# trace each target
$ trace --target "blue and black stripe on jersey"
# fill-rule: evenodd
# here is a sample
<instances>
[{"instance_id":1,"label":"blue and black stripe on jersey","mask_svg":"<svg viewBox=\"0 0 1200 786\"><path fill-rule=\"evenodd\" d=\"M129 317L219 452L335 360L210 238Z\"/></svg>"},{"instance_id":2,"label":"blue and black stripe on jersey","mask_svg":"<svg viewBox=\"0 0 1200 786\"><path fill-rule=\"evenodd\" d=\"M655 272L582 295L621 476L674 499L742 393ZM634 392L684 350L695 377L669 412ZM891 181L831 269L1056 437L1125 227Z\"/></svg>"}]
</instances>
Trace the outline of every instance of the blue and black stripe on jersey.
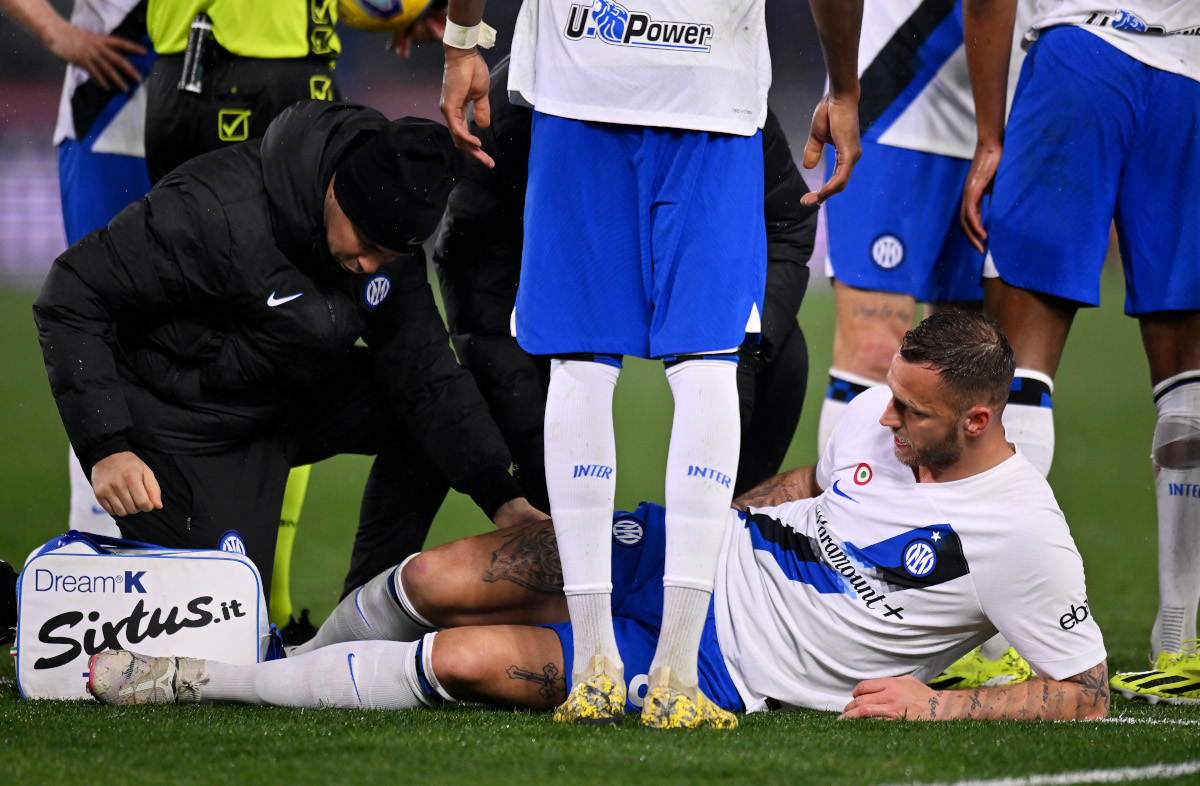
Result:
<instances>
[{"instance_id":1,"label":"blue and black stripe on jersey","mask_svg":"<svg viewBox=\"0 0 1200 786\"><path fill-rule=\"evenodd\" d=\"M963 43L962 9L959 0L924 0L891 37L860 77L859 123L862 139L876 141L921 92Z\"/></svg>"},{"instance_id":2,"label":"blue and black stripe on jersey","mask_svg":"<svg viewBox=\"0 0 1200 786\"><path fill-rule=\"evenodd\" d=\"M104 127L109 119L115 116L132 95L132 90L123 93L104 89L89 77L73 91L70 100L76 140L84 141L102 116L106 119L99 127ZM140 0L108 35L132 41L147 49L147 55L124 55L136 67L144 79L149 73L155 57L147 31L147 0Z\"/></svg>"},{"instance_id":3,"label":"blue and black stripe on jersey","mask_svg":"<svg viewBox=\"0 0 1200 786\"><path fill-rule=\"evenodd\" d=\"M830 537L815 538L802 534L779 520L763 513L750 513L745 519L753 549L771 554L788 578L812 586L819 594L857 594L846 572L837 570L839 562L852 566L865 577L879 582L886 591L892 592L938 585L968 574L969 568L958 537L949 524L937 524L913 529L863 548L850 542L840 543Z\"/></svg>"}]
</instances>

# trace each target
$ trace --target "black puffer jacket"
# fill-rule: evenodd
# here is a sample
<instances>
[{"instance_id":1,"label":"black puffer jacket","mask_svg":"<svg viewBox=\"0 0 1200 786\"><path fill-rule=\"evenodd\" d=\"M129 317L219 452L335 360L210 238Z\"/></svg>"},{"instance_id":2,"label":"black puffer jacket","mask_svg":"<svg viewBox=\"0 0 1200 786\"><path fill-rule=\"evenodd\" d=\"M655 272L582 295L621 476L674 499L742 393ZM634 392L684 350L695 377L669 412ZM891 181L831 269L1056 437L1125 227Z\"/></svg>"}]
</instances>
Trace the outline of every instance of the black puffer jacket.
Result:
<instances>
[{"instance_id":1,"label":"black puffer jacket","mask_svg":"<svg viewBox=\"0 0 1200 786\"><path fill-rule=\"evenodd\" d=\"M90 234L55 261L33 308L52 389L71 443L87 472L97 460L139 444L164 452L194 455L218 452L268 428L295 390L332 376L360 336L371 349L375 379L397 415L454 487L472 496L487 513L521 493L508 473L509 455L470 376L457 365L427 281L422 253L388 265L373 276L342 273L329 253L324 236L322 203L334 170L342 157L387 122L378 112L363 107L314 101L291 106L272 123L263 139L197 157L165 178L145 199L123 210L108 227ZM366 299L369 286L379 292L380 273L388 277L388 295L374 307Z\"/></svg>"}]
</instances>

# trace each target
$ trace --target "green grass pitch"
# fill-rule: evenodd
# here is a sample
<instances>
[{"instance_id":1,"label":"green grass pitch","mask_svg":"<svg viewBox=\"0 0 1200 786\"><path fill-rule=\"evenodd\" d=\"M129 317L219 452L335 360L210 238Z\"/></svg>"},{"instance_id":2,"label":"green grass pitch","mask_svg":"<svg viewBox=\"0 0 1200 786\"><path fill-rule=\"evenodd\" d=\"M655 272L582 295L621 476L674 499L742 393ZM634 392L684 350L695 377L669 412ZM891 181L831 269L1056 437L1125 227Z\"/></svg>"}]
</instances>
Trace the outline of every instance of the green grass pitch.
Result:
<instances>
[{"instance_id":1,"label":"green grass pitch","mask_svg":"<svg viewBox=\"0 0 1200 786\"><path fill-rule=\"evenodd\" d=\"M746 716L736 732L654 733L632 725L606 729L561 728L544 715L467 706L424 712L299 711L242 707L103 708L90 704L22 701L15 690L11 658L0 660L0 778L3 782L184 783L271 782L550 784L573 783L922 783L1009 778L1011 783L1049 782L1028 777L1063 773L1058 782L1096 782L1112 776L1065 774L1200 761L1200 708L1133 705L1117 699L1110 722L1087 724L956 723L938 724L841 723L831 714L808 712ZM1148 457L1154 414L1136 323L1121 316L1121 282L1106 280L1104 308L1080 313L1054 390L1058 443L1051 481L1085 559L1092 609L1104 629L1112 671L1141 668L1156 604L1154 502ZM67 444L49 393L29 309L33 291L0 288L0 556L19 564L31 549L65 529ZM342 457L315 467L300 525L293 566L293 599L321 620L333 606L346 568L367 460ZM670 397L658 363L630 361L617 391L618 505L660 498L670 420ZM823 288L811 292L800 314L813 358L805 411L788 464L814 463L816 420L825 382L832 328L832 296ZM490 526L468 501L452 493L433 528L430 545L483 530ZM1200 782L1200 774L1178 774L1155 782Z\"/></svg>"}]
</instances>

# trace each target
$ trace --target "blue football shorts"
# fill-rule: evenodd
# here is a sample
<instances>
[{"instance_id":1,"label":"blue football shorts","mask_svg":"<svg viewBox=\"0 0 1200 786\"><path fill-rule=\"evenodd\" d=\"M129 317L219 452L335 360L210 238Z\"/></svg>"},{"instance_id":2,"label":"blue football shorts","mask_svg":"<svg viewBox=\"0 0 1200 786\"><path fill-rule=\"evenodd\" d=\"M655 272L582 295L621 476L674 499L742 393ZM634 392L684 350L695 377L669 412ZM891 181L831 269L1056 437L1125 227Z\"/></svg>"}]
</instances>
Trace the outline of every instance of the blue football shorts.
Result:
<instances>
[{"instance_id":1,"label":"blue football shorts","mask_svg":"<svg viewBox=\"0 0 1200 786\"><path fill-rule=\"evenodd\" d=\"M515 310L516 338L532 354L597 353L651 357L732 349L743 343L752 315L761 316L766 264L762 131L750 137L696 131L616 125L571 120L534 112L521 275Z\"/></svg>"},{"instance_id":2,"label":"blue football shorts","mask_svg":"<svg viewBox=\"0 0 1200 786\"><path fill-rule=\"evenodd\" d=\"M1002 280L1012 285L1093 306L1099 305L1099 278L1108 245L1110 223L1115 217L1126 281L1126 314L1200 309L1200 146L1193 144L1194 130L1200 126L1200 82L1142 64L1085 29L1067 26L1043 31L1024 62L1008 124L1002 157L987 218L990 258Z\"/></svg>"},{"instance_id":3,"label":"blue football shorts","mask_svg":"<svg viewBox=\"0 0 1200 786\"><path fill-rule=\"evenodd\" d=\"M863 140L863 154L846 189L825 202L830 272L842 284L861 289L911 295L918 302L974 301L983 299L981 282L983 258L968 242L959 224L959 204L970 161L952 157L900 148ZM827 155L827 176L832 174L834 155Z\"/></svg>"},{"instance_id":4,"label":"blue football shorts","mask_svg":"<svg viewBox=\"0 0 1200 786\"><path fill-rule=\"evenodd\" d=\"M648 685L648 675L662 622L663 584L665 549L665 509L659 505L643 501L633 512L618 511L613 518L612 580L613 586L612 607L617 644L622 658L628 686L626 712L639 713ZM701 639L699 661L699 687L715 704L732 711L744 711L744 705L726 669L716 635L713 606L711 600ZM558 634L562 646L569 691L571 687L571 665L574 657L572 628L570 622L546 625Z\"/></svg>"},{"instance_id":5,"label":"blue football shorts","mask_svg":"<svg viewBox=\"0 0 1200 786\"><path fill-rule=\"evenodd\" d=\"M58 145L57 153L63 217L68 245L72 245L90 232L108 225L112 218L129 204L139 200L147 194L151 187L144 158L133 156L92 152L88 143L67 139Z\"/></svg>"}]
</instances>

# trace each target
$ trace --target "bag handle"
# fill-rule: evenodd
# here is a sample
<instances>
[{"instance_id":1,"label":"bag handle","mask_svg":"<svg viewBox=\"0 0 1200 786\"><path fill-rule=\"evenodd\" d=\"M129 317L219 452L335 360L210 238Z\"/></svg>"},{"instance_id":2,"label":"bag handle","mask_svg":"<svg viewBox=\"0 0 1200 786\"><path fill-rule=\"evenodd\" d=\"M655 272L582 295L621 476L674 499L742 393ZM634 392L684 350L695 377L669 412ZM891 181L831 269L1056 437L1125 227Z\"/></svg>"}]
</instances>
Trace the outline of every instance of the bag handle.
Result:
<instances>
[{"instance_id":1,"label":"bag handle","mask_svg":"<svg viewBox=\"0 0 1200 786\"><path fill-rule=\"evenodd\" d=\"M73 530L46 543L39 551L39 555L56 550L73 542L82 542L91 546L99 552L104 552L114 549L134 548L158 550L166 550L163 546L98 534Z\"/></svg>"}]
</instances>

